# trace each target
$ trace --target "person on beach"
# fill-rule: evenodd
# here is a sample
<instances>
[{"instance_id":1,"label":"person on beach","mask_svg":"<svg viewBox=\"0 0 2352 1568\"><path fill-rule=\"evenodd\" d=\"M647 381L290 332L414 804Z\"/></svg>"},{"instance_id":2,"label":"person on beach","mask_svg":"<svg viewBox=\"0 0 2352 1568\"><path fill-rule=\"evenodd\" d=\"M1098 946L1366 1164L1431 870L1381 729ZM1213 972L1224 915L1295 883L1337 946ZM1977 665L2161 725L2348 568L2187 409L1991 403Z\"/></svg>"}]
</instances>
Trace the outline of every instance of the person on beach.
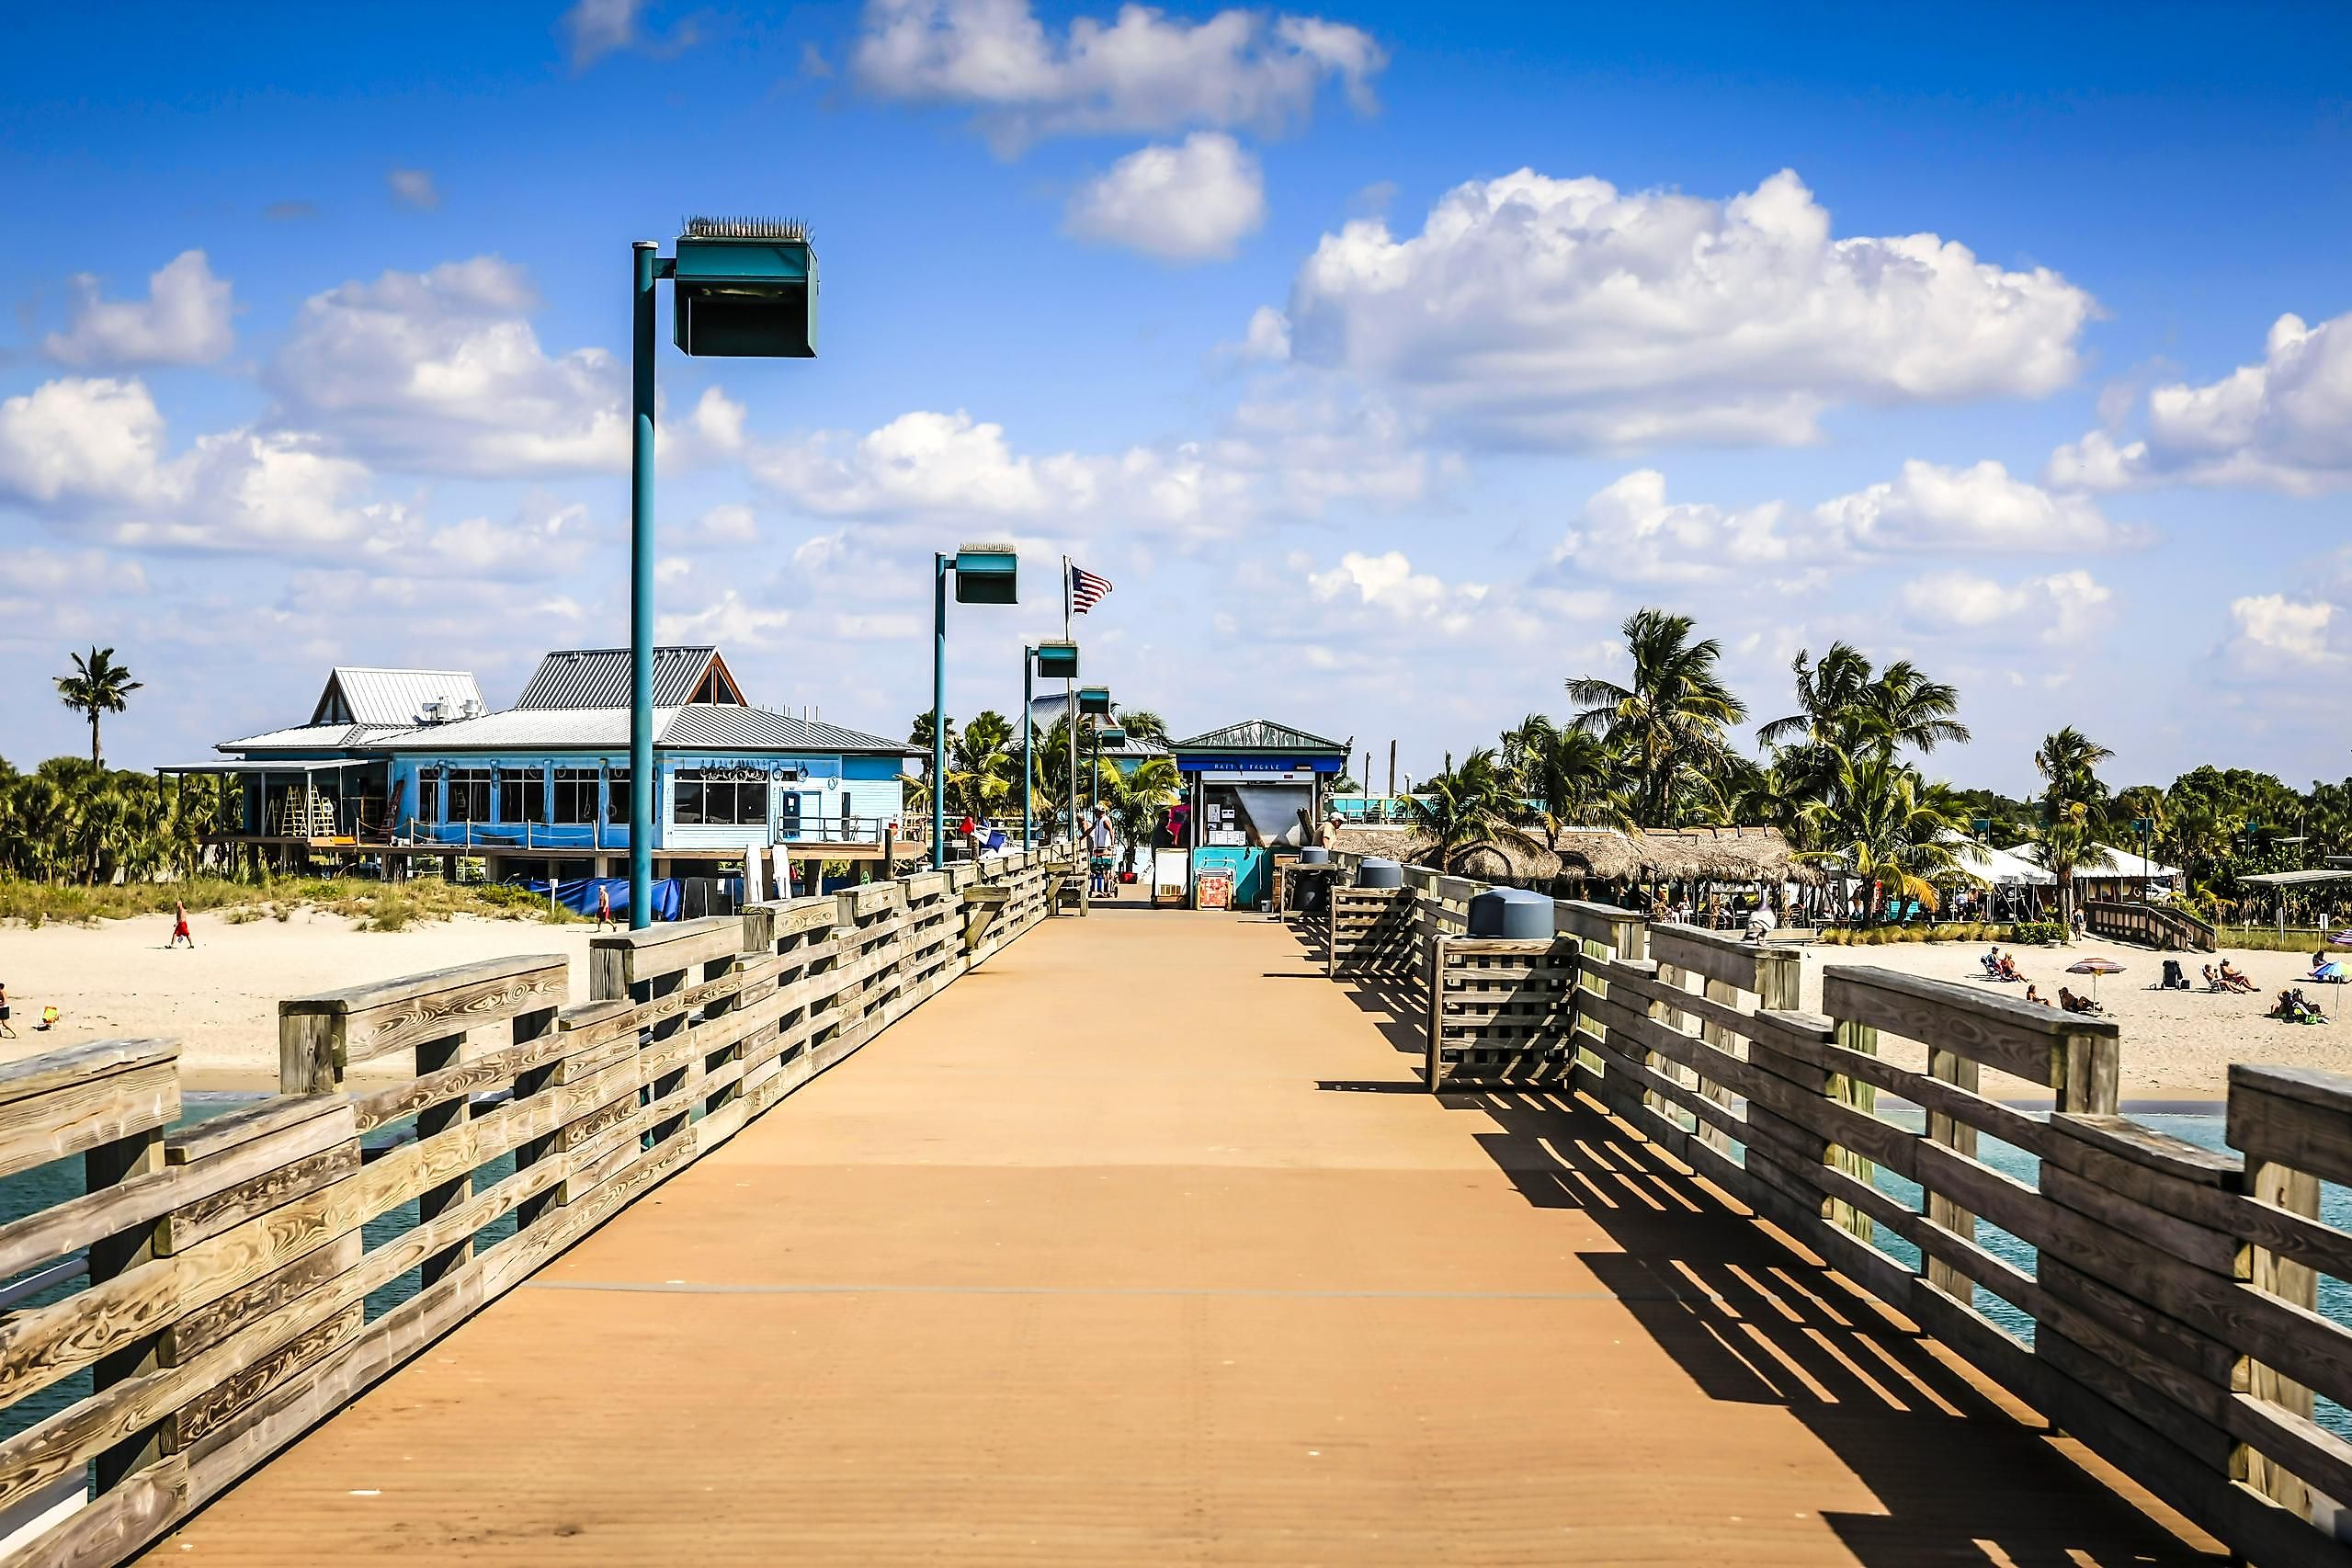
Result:
<instances>
[{"instance_id":1,"label":"person on beach","mask_svg":"<svg viewBox=\"0 0 2352 1568\"><path fill-rule=\"evenodd\" d=\"M184 902L175 901L175 923L171 937L167 944L167 950L184 943L191 950L194 945Z\"/></svg>"},{"instance_id":2,"label":"person on beach","mask_svg":"<svg viewBox=\"0 0 2352 1568\"><path fill-rule=\"evenodd\" d=\"M609 884L600 879L597 887L597 928L600 932L609 926L617 926L614 917Z\"/></svg>"},{"instance_id":3,"label":"person on beach","mask_svg":"<svg viewBox=\"0 0 2352 1568\"><path fill-rule=\"evenodd\" d=\"M2244 972L2237 970L2225 958L2220 964L2219 980L2228 989L2241 993L2250 993L2255 990L2254 983Z\"/></svg>"},{"instance_id":4,"label":"person on beach","mask_svg":"<svg viewBox=\"0 0 2352 1568\"><path fill-rule=\"evenodd\" d=\"M2051 1005L2049 999L2040 995L2036 986L2029 983L2023 999L2028 1003L2047 1006Z\"/></svg>"},{"instance_id":5,"label":"person on beach","mask_svg":"<svg viewBox=\"0 0 2352 1568\"><path fill-rule=\"evenodd\" d=\"M17 1036L10 1023L10 1008L5 982L0 982L0 1038L14 1039Z\"/></svg>"}]
</instances>

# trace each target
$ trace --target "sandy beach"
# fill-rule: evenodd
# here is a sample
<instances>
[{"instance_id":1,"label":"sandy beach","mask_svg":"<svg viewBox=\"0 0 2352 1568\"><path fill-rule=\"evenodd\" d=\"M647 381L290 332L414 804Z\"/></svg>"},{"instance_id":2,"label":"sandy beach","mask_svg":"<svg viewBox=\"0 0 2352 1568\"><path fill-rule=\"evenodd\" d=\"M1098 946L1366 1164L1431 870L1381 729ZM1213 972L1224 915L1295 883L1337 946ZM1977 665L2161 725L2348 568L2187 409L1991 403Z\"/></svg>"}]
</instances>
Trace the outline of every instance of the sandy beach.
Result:
<instances>
[{"instance_id":1,"label":"sandy beach","mask_svg":"<svg viewBox=\"0 0 2352 1568\"><path fill-rule=\"evenodd\" d=\"M170 916L100 922L96 927L0 928L0 981L7 985L18 1039L0 1041L0 1051L12 1058L97 1039L152 1037L176 1038L182 1045L185 1085L190 1089L275 1091L277 1085L277 1003L280 998L327 991L493 957L527 953L563 953L570 960L574 999L585 997L590 923L562 925L462 916L389 933L357 931L347 917L302 908L283 923L267 918L236 926L209 913L190 917L195 949L166 950ZM31 1028L50 1004L61 1008L61 1024L48 1034Z\"/></svg>"},{"instance_id":2,"label":"sandy beach","mask_svg":"<svg viewBox=\"0 0 2352 1568\"><path fill-rule=\"evenodd\" d=\"M2023 975L2053 1003L2062 984L2083 995L2091 993L2091 977L2066 973L2069 965L2094 956L2121 963L2124 971L2098 978L2096 997L2121 1030L2120 1085L2124 1099L2218 1102L2225 1096L2228 1066L2233 1062L2311 1067L2352 1074L2352 986L2303 985L2304 994L2340 1020L2325 1026L2290 1026L2264 1017L2281 987L2300 983L2311 967L2308 954L2230 949L2221 954L2161 954L2090 937L2068 947L2006 948ZM1805 947L1801 1000L1805 1008L1820 1008L1824 971L1830 966L1877 966L1920 977L1963 983L2013 999L2023 998L2025 984L1994 985L1981 979L1983 944L1903 943L1869 947ZM2201 968L2224 957L2256 984L2253 994L2206 993L2202 988ZM2179 957L2195 990L2153 991L2166 956ZM2019 1081L1986 1074L1984 1091L2005 1098L2028 1097Z\"/></svg>"},{"instance_id":3,"label":"sandy beach","mask_svg":"<svg viewBox=\"0 0 2352 1568\"><path fill-rule=\"evenodd\" d=\"M358 932L342 916L304 909L284 923L267 919L233 926L212 915L194 917L195 950L166 950L169 917L0 931L0 980L7 983L19 1039L0 1044L12 1056L102 1038L160 1036L180 1040L190 1089L274 1090L276 1069L276 1003L281 998L408 974L487 957L530 952L562 952L571 961L574 997L585 997L589 926L460 917L394 933ZM2219 1101L2231 1062L2282 1063L2352 1073L2352 1016L2325 1027L2286 1026L2262 1017L2276 992L2308 971L2307 954L2233 951L2227 956L2258 984L2253 995L2149 991L2161 971L2161 955L2094 938L2066 949L2014 949L2020 970L2051 998L2061 984L2087 990L2088 978L2063 972L2084 956L2108 957L2126 967L2098 983L2097 996L2123 1029L2122 1085L2126 1099ZM1875 948L1804 948L1803 1006L1819 1007L1823 970L1831 965L1878 965L1925 977L1977 984L1979 945L1892 944ZM2305 987L2330 1012L2352 1013L2352 987ZM29 1027L51 1003L63 1014L57 1031L40 1035ZM1987 1079L1986 1092L2023 1098L2031 1091L2017 1081ZM2207 956L2190 954L2186 965L2194 980ZM2000 986L1997 994L2022 997L2023 986Z\"/></svg>"}]
</instances>

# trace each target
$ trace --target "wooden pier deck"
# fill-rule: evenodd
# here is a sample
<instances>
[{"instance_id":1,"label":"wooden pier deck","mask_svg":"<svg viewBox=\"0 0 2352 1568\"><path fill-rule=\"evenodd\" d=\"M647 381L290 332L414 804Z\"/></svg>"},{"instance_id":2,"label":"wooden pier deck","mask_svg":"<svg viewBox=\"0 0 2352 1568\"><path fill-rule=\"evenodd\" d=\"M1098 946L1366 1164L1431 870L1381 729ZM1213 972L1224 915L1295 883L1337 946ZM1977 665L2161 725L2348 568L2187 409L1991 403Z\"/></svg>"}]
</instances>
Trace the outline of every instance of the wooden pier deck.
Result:
<instances>
[{"instance_id":1,"label":"wooden pier deck","mask_svg":"<svg viewBox=\"0 0 2352 1568\"><path fill-rule=\"evenodd\" d=\"M1669 1160L1593 1110L1543 1091L1430 1096L1419 1087L1420 1030L1326 980L1288 929L1253 917L1123 910L1040 926L442 1340L158 1543L142 1561L176 1563L1514 1563L1612 1562L2128 1564L2210 1562L2085 1471L2073 1445L2015 1417L1943 1353L1791 1256Z\"/></svg>"}]
</instances>

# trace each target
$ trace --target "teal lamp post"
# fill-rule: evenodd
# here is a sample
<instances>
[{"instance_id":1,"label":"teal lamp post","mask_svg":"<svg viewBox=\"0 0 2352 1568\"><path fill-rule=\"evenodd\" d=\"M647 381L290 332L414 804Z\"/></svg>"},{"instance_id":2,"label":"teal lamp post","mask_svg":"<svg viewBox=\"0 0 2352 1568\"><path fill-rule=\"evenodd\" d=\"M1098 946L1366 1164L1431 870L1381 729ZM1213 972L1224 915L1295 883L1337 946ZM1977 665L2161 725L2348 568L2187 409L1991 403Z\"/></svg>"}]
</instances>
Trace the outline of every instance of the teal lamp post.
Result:
<instances>
[{"instance_id":1,"label":"teal lamp post","mask_svg":"<svg viewBox=\"0 0 2352 1568\"><path fill-rule=\"evenodd\" d=\"M1074 721L1074 750L1076 737L1075 727L1086 719L1107 719L1111 713L1110 693L1105 686L1080 687L1077 693L1078 715ZM1079 820L1078 796L1074 757L1072 789L1073 840L1084 837L1084 825ZM1096 791L1094 779L1089 778L1087 796L1089 809L1096 802ZM1096 745L1093 757L1098 772L1099 752ZM1087 724L1086 729L1091 736L1095 726Z\"/></svg>"},{"instance_id":2,"label":"teal lamp post","mask_svg":"<svg viewBox=\"0 0 2352 1568\"><path fill-rule=\"evenodd\" d=\"M1034 646L1024 645L1024 687L1022 749L1024 762L1023 800L1023 851L1034 848L1033 801L1034 769L1032 752L1033 674L1053 678L1074 678L1079 671L1078 647L1074 641L1049 641Z\"/></svg>"},{"instance_id":3,"label":"teal lamp post","mask_svg":"<svg viewBox=\"0 0 2352 1568\"><path fill-rule=\"evenodd\" d=\"M1017 602L1017 554L1011 544L965 544L953 554L935 553L935 619L933 730L931 783L932 803L932 864L935 869L945 866L945 746L944 674L947 619L947 581L951 574L956 581L956 602L971 604L1013 604Z\"/></svg>"},{"instance_id":4,"label":"teal lamp post","mask_svg":"<svg viewBox=\"0 0 2352 1568\"><path fill-rule=\"evenodd\" d=\"M632 930L650 926L654 785L652 711L654 588L653 484L655 456L655 283L665 278L674 281L675 346L690 356L814 358L818 282L816 263L804 226L793 222L693 218L676 242L674 257L661 257L657 241L639 241L633 244L630 837L630 921Z\"/></svg>"},{"instance_id":5,"label":"teal lamp post","mask_svg":"<svg viewBox=\"0 0 2352 1568\"><path fill-rule=\"evenodd\" d=\"M1094 764L1089 779L1090 794L1095 802L1098 803L1099 794L1100 760L1103 746L1107 744L1116 747L1124 744L1126 735L1123 728L1116 724L1096 726L1094 732Z\"/></svg>"}]
</instances>

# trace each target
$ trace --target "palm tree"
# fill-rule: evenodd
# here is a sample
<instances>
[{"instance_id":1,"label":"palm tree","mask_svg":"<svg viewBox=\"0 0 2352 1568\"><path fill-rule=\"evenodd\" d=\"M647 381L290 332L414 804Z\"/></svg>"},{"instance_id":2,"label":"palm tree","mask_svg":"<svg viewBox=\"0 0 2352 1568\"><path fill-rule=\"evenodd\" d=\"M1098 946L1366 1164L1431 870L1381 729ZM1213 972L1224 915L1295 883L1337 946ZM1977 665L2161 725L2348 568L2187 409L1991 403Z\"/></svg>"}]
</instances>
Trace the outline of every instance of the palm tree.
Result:
<instances>
[{"instance_id":1,"label":"palm tree","mask_svg":"<svg viewBox=\"0 0 2352 1568\"><path fill-rule=\"evenodd\" d=\"M2113 858L2096 842L2088 805L2076 800L2063 802L2040 827L2027 854L2054 876L2059 892L2061 921L2071 936L2074 901L2073 882L2077 870L2096 870L2110 867Z\"/></svg>"},{"instance_id":2,"label":"palm tree","mask_svg":"<svg viewBox=\"0 0 2352 1568\"><path fill-rule=\"evenodd\" d=\"M1144 761L1125 776L1107 764L1100 783L1101 798L1126 848L1124 869L1133 871L1138 849L1148 846L1166 807L1181 797L1181 780L1172 757L1155 757Z\"/></svg>"},{"instance_id":3,"label":"palm tree","mask_svg":"<svg viewBox=\"0 0 2352 1568\"><path fill-rule=\"evenodd\" d=\"M1937 882L1966 875L1957 859L1958 824L1928 799L1916 769L1868 748L1858 754L1833 745L1826 793L1812 808L1822 848L1802 852L1800 858L1833 867L1869 884L1869 915L1875 920L1889 897L1913 900L1932 912L1941 903Z\"/></svg>"},{"instance_id":4,"label":"palm tree","mask_svg":"<svg viewBox=\"0 0 2352 1568\"><path fill-rule=\"evenodd\" d=\"M1525 840L1508 823L1509 790L1493 748L1480 748L1470 753L1460 765L1424 782L1422 790L1407 799L1408 821L1434 842L1434 856L1439 867L1449 870L1461 852L1475 846L1497 846L1503 839Z\"/></svg>"},{"instance_id":5,"label":"palm tree","mask_svg":"<svg viewBox=\"0 0 2352 1568\"><path fill-rule=\"evenodd\" d=\"M1886 754L1905 745L1926 755L1943 742L1968 743L1971 733L1956 719L1960 699L1957 687L1930 680L1909 661L1897 661L1862 688L1853 707L1862 728Z\"/></svg>"},{"instance_id":6,"label":"palm tree","mask_svg":"<svg viewBox=\"0 0 2352 1568\"><path fill-rule=\"evenodd\" d=\"M101 714L124 712L130 692L142 688L143 683L130 679L130 671L113 662L113 649L92 646L88 655L72 654L75 674L53 678L65 706L86 714L91 731L91 763L102 767L100 738Z\"/></svg>"},{"instance_id":7,"label":"palm tree","mask_svg":"<svg viewBox=\"0 0 2352 1568\"><path fill-rule=\"evenodd\" d=\"M2096 777L2096 768L2114 754L2069 725L2045 738L2034 755L2034 765L2046 782L2042 799L2042 821L2036 836L2034 858L2054 876L2058 887L2061 920L2071 933L2074 903L2073 880L2076 869L2097 869L2108 864L2111 858L2096 845L2093 812L2107 798L2108 789Z\"/></svg>"},{"instance_id":8,"label":"palm tree","mask_svg":"<svg viewBox=\"0 0 2352 1568\"><path fill-rule=\"evenodd\" d=\"M1520 734L1528 746L1517 785L1518 795L1539 802L1537 820L1544 829L1547 848L1556 849L1560 831L1570 826L1613 826L1625 829L1634 825L1619 791L1623 779L1618 759L1597 735L1574 728L1561 730L1540 715L1531 715L1520 727Z\"/></svg>"},{"instance_id":9,"label":"palm tree","mask_svg":"<svg viewBox=\"0 0 2352 1568\"><path fill-rule=\"evenodd\" d=\"M2112 758L2113 754L2070 725L2046 737L2034 755L2035 768L2047 782L2043 797L2046 810L2070 801L2095 807L2105 800L2108 790L2096 776L2097 767Z\"/></svg>"},{"instance_id":10,"label":"palm tree","mask_svg":"<svg viewBox=\"0 0 2352 1568\"><path fill-rule=\"evenodd\" d=\"M1787 744L1820 744L1840 739L1844 726L1871 679L1873 669L1868 658L1844 641L1835 641L1817 665L1810 661L1809 650L1801 650L1791 663L1800 711L1763 724L1758 733L1758 741L1768 745Z\"/></svg>"},{"instance_id":11,"label":"palm tree","mask_svg":"<svg viewBox=\"0 0 2352 1568\"><path fill-rule=\"evenodd\" d=\"M947 797L951 812L966 812L981 820L996 813L1014 794L1016 762L1007 747L1012 736L1008 722L994 710L983 710L958 733L950 733L947 772Z\"/></svg>"},{"instance_id":12,"label":"palm tree","mask_svg":"<svg viewBox=\"0 0 2352 1568\"><path fill-rule=\"evenodd\" d=\"M1714 638L1691 641L1692 619L1645 607L1628 618L1621 629L1633 664L1630 680L1622 685L1592 676L1566 682L1571 699L1584 706L1573 722L1574 729L1599 736L1632 772L1632 804L1643 825L1669 826L1678 823L1677 801L1687 786L1730 756L1724 731L1745 719L1747 710L1715 673L1722 652Z\"/></svg>"}]
</instances>

